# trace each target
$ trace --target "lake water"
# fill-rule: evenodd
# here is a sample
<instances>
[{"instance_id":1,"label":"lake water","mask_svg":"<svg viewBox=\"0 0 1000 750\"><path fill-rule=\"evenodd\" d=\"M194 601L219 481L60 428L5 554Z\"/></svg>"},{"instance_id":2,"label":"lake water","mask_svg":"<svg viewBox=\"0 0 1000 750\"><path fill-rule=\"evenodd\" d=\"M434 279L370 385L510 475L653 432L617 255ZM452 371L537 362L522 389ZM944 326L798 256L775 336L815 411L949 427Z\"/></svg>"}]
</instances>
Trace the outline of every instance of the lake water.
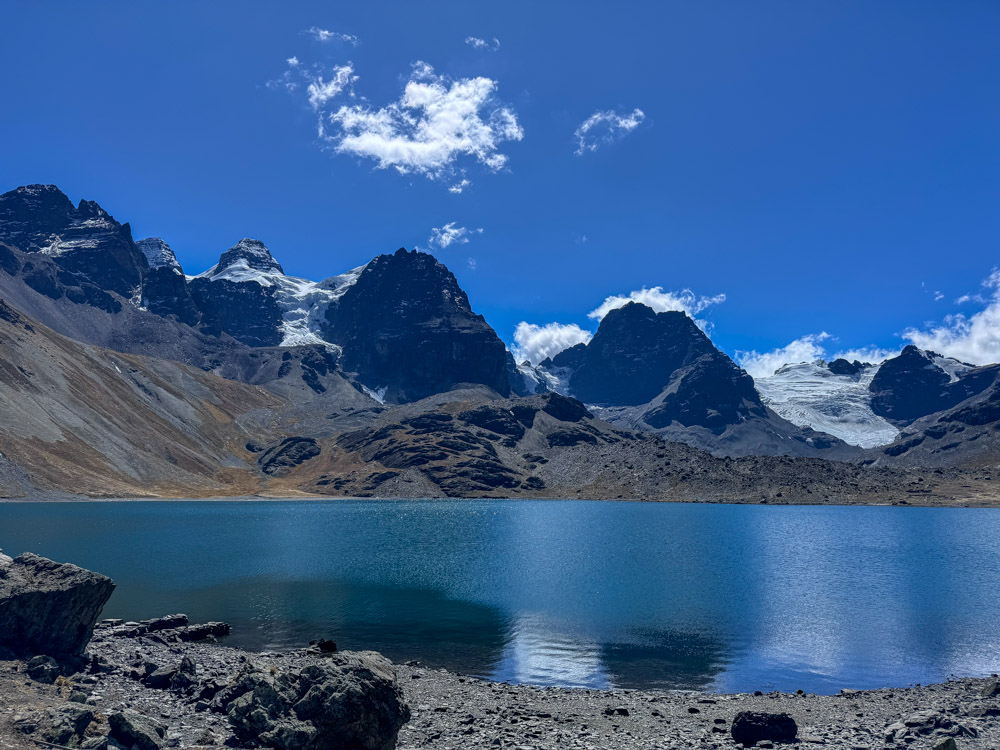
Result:
<instances>
[{"instance_id":1,"label":"lake water","mask_svg":"<svg viewBox=\"0 0 1000 750\"><path fill-rule=\"evenodd\" d=\"M779 507L567 501L486 501L267 501L0 504L0 546L9 554L31 551L109 574L119 585L104 614L133 620L182 611L198 621L223 620L234 625L229 644L252 649L298 647L317 637L332 637L342 649L377 649L395 660L411 660L500 680L588 687L650 687L737 691L778 689L823 692L942 680L949 675L981 675L1000 670L1000 510L842 507Z\"/></svg>"}]
</instances>

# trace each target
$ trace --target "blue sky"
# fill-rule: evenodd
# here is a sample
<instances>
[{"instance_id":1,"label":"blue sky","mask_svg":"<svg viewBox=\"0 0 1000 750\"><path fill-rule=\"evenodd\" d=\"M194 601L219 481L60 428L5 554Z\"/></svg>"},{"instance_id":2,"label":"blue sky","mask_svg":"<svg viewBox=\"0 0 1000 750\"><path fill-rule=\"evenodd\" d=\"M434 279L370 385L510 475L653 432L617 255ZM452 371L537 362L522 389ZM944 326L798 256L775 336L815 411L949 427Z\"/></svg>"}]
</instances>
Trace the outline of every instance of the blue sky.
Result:
<instances>
[{"instance_id":1,"label":"blue sky","mask_svg":"<svg viewBox=\"0 0 1000 750\"><path fill-rule=\"evenodd\" d=\"M1000 307L988 279L997 261L1000 203L1000 3L971 1L899 2L394 3L5 3L0 11L1 188L35 182L56 183L74 199L94 198L141 237L158 234L171 243L188 273L200 272L243 235L261 238L290 273L320 279L402 246L430 248L455 272L476 308L508 342L520 321L597 327L589 314L609 296L660 286L664 306L678 303L673 293L690 288L694 299L726 297L696 313L724 351L769 351L813 335L787 355L873 346L896 350L910 338L969 359L1000 359ZM430 245L434 227L470 230L446 247ZM446 126L456 118L468 128L461 146ZM401 100L407 85L421 103L408 109ZM576 132L596 113L581 150Z\"/></svg>"}]
</instances>

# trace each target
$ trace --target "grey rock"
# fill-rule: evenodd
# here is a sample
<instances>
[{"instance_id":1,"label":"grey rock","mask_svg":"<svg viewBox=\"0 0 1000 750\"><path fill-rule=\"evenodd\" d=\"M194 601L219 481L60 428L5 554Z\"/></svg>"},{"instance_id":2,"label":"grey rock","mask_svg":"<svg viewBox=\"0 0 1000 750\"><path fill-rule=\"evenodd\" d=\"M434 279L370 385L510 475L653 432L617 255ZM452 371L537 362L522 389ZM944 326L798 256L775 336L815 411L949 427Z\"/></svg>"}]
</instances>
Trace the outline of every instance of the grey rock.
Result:
<instances>
[{"instance_id":1,"label":"grey rock","mask_svg":"<svg viewBox=\"0 0 1000 750\"><path fill-rule=\"evenodd\" d=\"M148 687L158 689L166 689L170 687L173 680L178 671L176 667L160 667L146 677L142 682Z\"/></svg>"},{"instance_id":2,"label":"grey rock","mask_svg":"<svg viewBox=\"0 0 1000 750\"><path fill-rule=\"evenodd\" d=\"M932 746L932 750L958 750L958 746L953 737L948 737L938 741Z\"/></svg>"},{"instance_id":3,"label":"grey rock","mask_svg":"<svg viewBox=\"0 0 1000 750\"><path fill-rule=\"evenodd\" d=\"M390 750L395 747L399 728L411 718L391 664L378 654L363 652L337 655L295 671L284 672L273 678L260 672L245 673L217 699L225 703L230 722L236 735L245 741L254 740L278 750L338 750L345 748L360 750Z\"/></svg>"},{"instance_id":4,"label":"grey rock","mask_svg":"<svg viewBox=\"0 0 1000 750\"><path fill-rule=\"evenodd\" d=\"M942 713L930 709L916 712L899 721L892 724L885 729L884 738L887 742L902 742L919 737L932 735L938 737L957 737L961 736L974 737L978 735L977 731L956 722Z\"/></svg>"},{"instance_id":5,"label":"grey rock","mask_svg":"<svg viewBox=\"0 0 1000 750\"><path fill-rule=\"evenodd\" d=\"M197 668L195 663L189 656L185 655L182 659L175 673L170 681L170 688L179 692L187 692L197 684Z\"/></svg>"},{"instance_id":6,"label":"grey rock","mask_svg":"<svg viewBox=\"0 0 1000 750\"><path fill-rule=\"evenodd\" d=\"M987 684L983 691L983 697L995 697L1000 696L1000 679L994 679L989 683Z\"/></svg>"},{"instance_id":7,"label":"grey rock","mask_svg":"<svg viewBox=\"0 0 1000 750\"><path fill-rule=\"evenodd\" d=\"M735 743L740 743L746 747L751 747L766 741L790 741L795 739L797 734L797 724L790 715L783 713L770 713L745 711L737 714L733 720L731 727L731 735Z\"/></svg>"},{"instance_id":8,"label":"grey rock","mask_svg":"<svg viewBox=\"0 0 1000 750\"><path fill-rule=\"evenodd\" d=\"M25 669L26 674L34 681L52 685L60 675L61 671L58 663L53 658L46 656L40 655L32 658L26 662Z\"/></svg>"},{"instance_id":9,"label":"grey rock","mask_svg":"<svg viewBox=\"0 0 1000 750\"><path fill-rule=\"evenodd\" d=\"M149 717L131 710L127 710L109 715L109 722L111 729L109 737L127 748L135 750L160 750L164 745L165 727L160 723Z\"/></svg>"},{"instance_id":10,"label":"grey rock","mask_svg":"<svg viewBox=\"0 0 1000 750\"><path fill-rule=\"evenodd\" d=\"M115 587L111 579L73 565L55 562L31 553L24 553L0 568L0 644L16 654L25 656L43 654L59 658L80 657L90 640L95 623Z\"/></svg>"},{"instance_id":11,"label":"grey rock","mask_svg":"<svg viewBox=\"0 0 1000 750\"><path fill-rule=\"evenodd\" d=\"M81 744L86 730L95 717L93 710L74 704L67 704L48 708L42 711L36 711L15 718L14 725L17 730L25 734L36 735L42 742L55 744L65 747L76 747Z\"/></svg>"}]
</instances>

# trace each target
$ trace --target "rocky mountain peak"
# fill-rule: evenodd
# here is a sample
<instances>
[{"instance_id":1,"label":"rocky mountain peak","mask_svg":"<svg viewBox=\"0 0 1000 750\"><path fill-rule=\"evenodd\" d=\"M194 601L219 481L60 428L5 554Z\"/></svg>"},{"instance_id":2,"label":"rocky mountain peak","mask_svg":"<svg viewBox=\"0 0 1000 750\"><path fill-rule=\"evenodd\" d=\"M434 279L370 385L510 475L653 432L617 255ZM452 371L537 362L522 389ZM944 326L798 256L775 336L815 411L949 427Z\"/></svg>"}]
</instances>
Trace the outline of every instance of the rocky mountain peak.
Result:
<instances>
[{"instance_id":1,"label":"rocky mountain peak","mask_svg":"<svg viewBox=\"0 0 1000 750\"><path fill-rule=\"evenodd\" d=\"M284 275L284 271L282 267L272 255L264 243L259 240L250 238L243 238L235 245L221 255L218 263L213 270L215 275L236 266L244 265L249 269L266 273L276 273Z\"/></svg>"},{"instance_id":2,"label":"rocky mountain peak","mask_svg":"<svg viewBox=\"0 0 1000 750\"><path fill-rule=\"evenodd\" d=\"M909 344L898 356L885 361L880 367L869 386L872 397L872 407L876 414L899 423L907 423L935 412L951 408L963 400L981 392L994 382L994 374L991 368L973 366Z\"/></svg>"},{"instance_id":3,"label":"rocky mountain peak","mask_svg":"<svg viewBox=\"0 0 1000 750\"><path fill-rule=\"evenodd\" d=\"M173 251L163 239L156 237L138 240L136 244L139 250L144 254L151 269L162 268L169 268L174 269L181 274L181 267Z\"/></svg>"},{"instance_id":4,"label":"rocky mountain peak","mask_svg":"<svg viewBox=\"0 0 1000 750\"><path fill-rule=\"evenodd\" d=\"M92 284L132 299L141 285L143 274L149 268L145 257L136 247L128 224L121 224L95 202L82 200L76 208L57 187L49 185L31 185L21 187L0 196L0 240L28 253L40 253L53 257L62 269L76 277L76 284Z\"/></svg>"},{"instance_id":5,"label":"rocky mountain peak","mask_svg":"<svg viewBox=\"0 0 1000 750\"><path fill-rule=\"evenodd\" d=\"M412 400L445 390L458 383L484 384L505 395L509 389L506 367L507 348L483 318L472 311L468 298L451 272L430 254L402 249L393 254L380 255L367 264L354 283L327 309L324 339L342 346L343 352L341 363L345 370L358 373L363 383L373 389L388 387L389 399L400 401Z\"/></svg>"},{"instance_id":6,"label":"rocky mountain peak","mask_svg":"<svg viewBox=\"0 0 1000 750\"><path fill-rule=\"evenodd\" d=\"M725 358L689 316L682 312L671 311L658 313L646 305L630 302L624 306L610 311L602 320L596 333L583 352L575 352L573 358L578 364L571 381L572 394L587 403L625 405L635 405L648 402L661 392L674 372L706 354ZM569 357L556 357L563 360Z\"/></svg>"}]
</instances>

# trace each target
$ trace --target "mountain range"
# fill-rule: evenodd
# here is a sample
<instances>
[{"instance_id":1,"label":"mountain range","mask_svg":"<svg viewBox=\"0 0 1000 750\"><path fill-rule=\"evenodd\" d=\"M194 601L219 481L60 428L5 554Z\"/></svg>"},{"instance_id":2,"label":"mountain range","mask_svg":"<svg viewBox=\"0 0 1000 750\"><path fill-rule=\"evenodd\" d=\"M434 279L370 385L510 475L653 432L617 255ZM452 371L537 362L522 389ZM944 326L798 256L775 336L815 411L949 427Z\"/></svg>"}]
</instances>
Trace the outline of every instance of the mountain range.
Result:
<instances>
[{"instance_id":1,"label":"mountain range","mask_svg":"<svg viewBox=\"0 0 1000 750\"><path fill-rule=\"evenodd\" d=\"M30 185L0 195L0 403L0 496L52 494L194 496L266 493L289 495L630 497L707 499L848 501L863 496L894 503L927 497L980 497L988 494L1000 426L1000 365L976 367L911 347L885 362L794 362L756 381L719 350L691 317L631 302L606 313L592 339L536 364L517 362L444 265L429 254L401 249L320 281L289 276L262 241L244 238L222 253L214 267L189 276L164 238L133 239L131 229L91 200L75 205L55 186Z\"/></svg>"}]
</instances>

